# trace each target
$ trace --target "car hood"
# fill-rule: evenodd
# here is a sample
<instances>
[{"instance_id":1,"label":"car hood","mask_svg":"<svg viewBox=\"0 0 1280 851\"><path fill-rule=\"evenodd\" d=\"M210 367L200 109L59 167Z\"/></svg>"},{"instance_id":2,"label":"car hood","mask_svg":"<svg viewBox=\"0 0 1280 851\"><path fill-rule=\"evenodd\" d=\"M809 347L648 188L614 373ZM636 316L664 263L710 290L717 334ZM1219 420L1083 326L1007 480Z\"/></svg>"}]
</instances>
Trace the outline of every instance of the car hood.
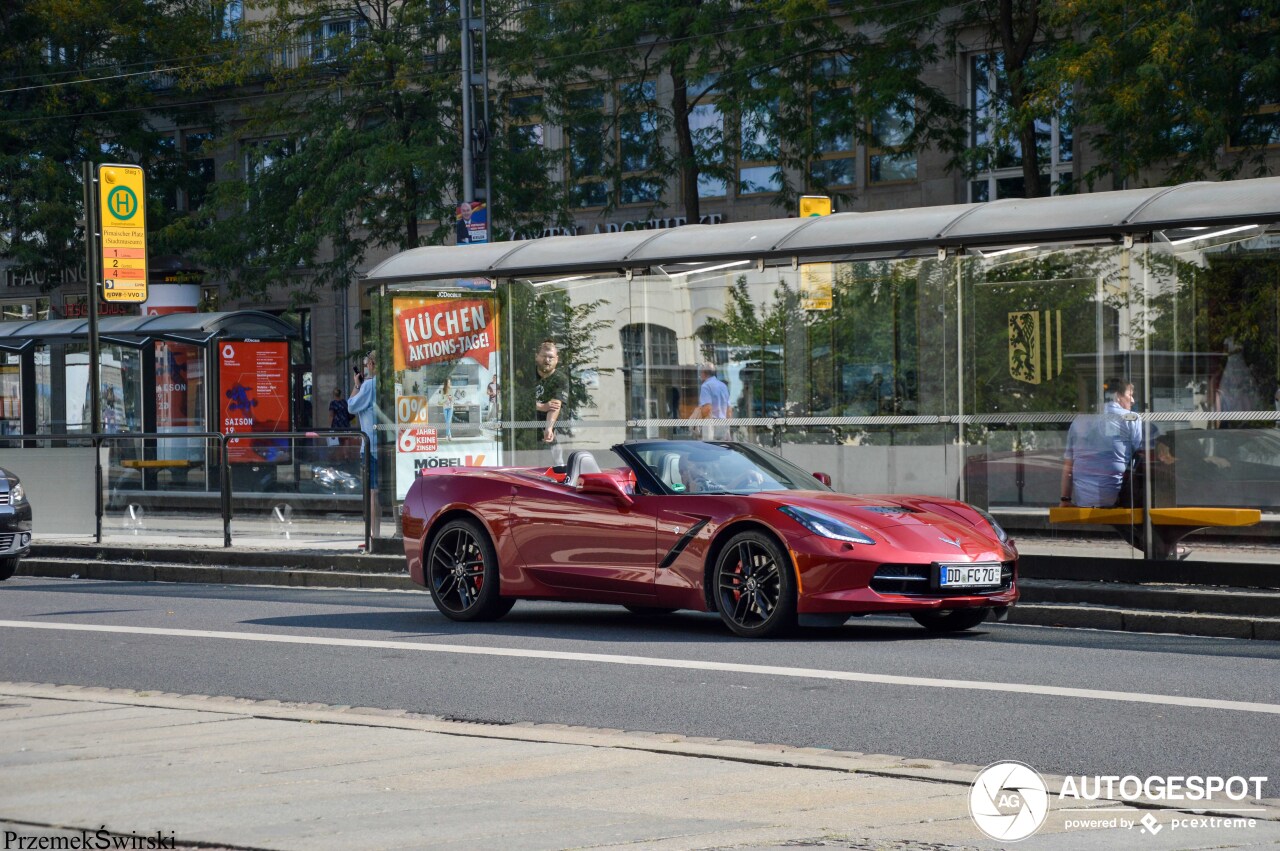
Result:
<instances>
[{"instance_id":1,"label":"car hood","mask_svg":"<svg viewBox=\"0 0 1280 851\"><path fill-rule=\"evenodd\" d=\"M916 551L934 553L940 556L1005 557L1006 548L998 540L990 524L975 509L958 501L937 497L893 495L857 495L812 491L773 492L767 495L780 507L786 505L813 510L846 522L888 543Z\"/></svg>"}]
</instances>

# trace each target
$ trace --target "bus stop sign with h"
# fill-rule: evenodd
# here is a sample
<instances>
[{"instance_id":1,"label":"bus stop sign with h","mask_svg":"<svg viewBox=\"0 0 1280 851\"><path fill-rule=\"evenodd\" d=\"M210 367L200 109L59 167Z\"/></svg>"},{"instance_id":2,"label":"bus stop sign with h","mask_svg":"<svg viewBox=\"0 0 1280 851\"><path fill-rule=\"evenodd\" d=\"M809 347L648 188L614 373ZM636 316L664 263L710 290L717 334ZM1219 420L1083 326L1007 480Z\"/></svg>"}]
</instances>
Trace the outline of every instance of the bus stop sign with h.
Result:
<instances>
[{"instance_id":1,"label":"bus stop sign with h","mask_svg":"<svg viewBox=\"0 0 1280 851\"><path fill-rule=\"evenodd\" d=\"M101 214L102 299L107 302L143 303L147 300L147 266L144 173L139 166L103 164L99 166L98 186Z\"/></svg>"}]
</instances>

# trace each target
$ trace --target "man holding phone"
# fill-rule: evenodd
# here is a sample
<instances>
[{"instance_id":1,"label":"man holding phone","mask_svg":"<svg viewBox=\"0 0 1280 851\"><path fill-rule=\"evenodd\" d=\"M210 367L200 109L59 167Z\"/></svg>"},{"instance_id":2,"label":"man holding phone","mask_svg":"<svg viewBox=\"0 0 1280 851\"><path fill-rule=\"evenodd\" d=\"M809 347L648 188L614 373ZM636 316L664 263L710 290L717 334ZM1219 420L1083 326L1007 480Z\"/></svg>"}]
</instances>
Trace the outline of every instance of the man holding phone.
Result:
<instances>
[{"instance_id":1,"label":"man holding phone","mask_svg":"<svg viewBox=\"0 0 1280 851\"><path fill-rule=\"evenodd\" d=\"M376 424L377 417L376 398L376 362L374 353L370 352L364 358L364 372L353 366L357 391L347 400L348 409L359 417L359 426L368 438L369 462L370 511L372 535L380 538L380 511L378 497L378 450ZM366 450L362 447L362 456Z\"/></svg>"}]
</instances>

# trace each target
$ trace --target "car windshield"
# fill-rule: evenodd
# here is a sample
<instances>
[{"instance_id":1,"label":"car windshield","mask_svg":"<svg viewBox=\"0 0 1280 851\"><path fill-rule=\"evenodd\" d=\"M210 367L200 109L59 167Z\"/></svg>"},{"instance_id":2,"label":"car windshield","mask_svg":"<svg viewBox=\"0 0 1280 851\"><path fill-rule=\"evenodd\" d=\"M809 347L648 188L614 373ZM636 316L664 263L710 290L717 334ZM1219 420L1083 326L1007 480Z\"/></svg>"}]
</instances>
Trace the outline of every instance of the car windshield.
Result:
<instances>
[{"instance_id":1,"label":"car windshield","mask_svg":"<svg viewBox=\"0 0 1280 851\"><path fill-rule=\"evenodd\" d=\"M637 478L659 481L669 492L680 494L739 493L785 490L830 490L809 473L774 454L755 446L734 442L712 443L693 441L653 441L625 445L629 454L638 461Z\"/></svg>"}]
</instances>

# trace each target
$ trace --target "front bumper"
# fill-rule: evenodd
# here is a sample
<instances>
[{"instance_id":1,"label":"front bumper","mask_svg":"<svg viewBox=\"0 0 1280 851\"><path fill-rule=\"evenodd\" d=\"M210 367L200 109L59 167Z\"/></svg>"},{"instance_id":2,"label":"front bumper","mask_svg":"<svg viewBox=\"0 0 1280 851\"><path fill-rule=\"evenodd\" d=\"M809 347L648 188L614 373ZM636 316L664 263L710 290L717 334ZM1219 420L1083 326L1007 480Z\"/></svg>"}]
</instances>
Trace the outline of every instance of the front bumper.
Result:
<instances>
[{"instance_id":1,"label":"front bumper","mask_svg":"<svg viewBox=\"0 0 1280 851\"><path fill-rule=\"evenodd\" d=\"M1002 570L1001 584L992 588L947 590L939 587L934 579L941 555L902 551L876 552L871 548L851 547L814 536L793 544L792 554L799 572L800 582L798 612L804 614L832 613L857 614L945 610L976 607L1006 609L1018 601L1016 550L1010 548L958 559L952 557L941 563L1000 563Z\"/></svg>"}]
</instances>

